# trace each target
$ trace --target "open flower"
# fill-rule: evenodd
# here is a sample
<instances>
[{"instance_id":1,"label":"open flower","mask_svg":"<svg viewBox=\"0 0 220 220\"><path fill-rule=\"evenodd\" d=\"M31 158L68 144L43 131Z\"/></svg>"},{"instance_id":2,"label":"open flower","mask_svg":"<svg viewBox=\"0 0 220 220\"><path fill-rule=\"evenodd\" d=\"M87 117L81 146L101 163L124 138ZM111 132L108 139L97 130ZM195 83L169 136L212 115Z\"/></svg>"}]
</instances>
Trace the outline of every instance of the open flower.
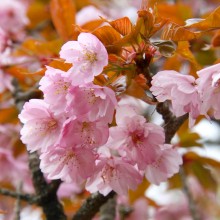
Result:
<instances>
[{"instance_id":1,"label":"open flower","mask_svg":"<svg viewBox=\"0 0 220 220\"><path fill-rule=\"evenodd\" d=\"M220 119L220 107L219 109L220 103L220 64L218 64L202 69L196 73L200 76L197 80L198 86L198 88L202 102L201 113L206 115L210 108L211 109L213 110L213 114L216 119Z\"/></svg>"},{"instance_id":2,"label":"open flower","mask_svg":"<svg viewBox=\"0 0 220 220\"><path fill-rule=\"evenodd\" d=\"M167 144L159 146L161 147L161 152L160 150L157 156L157 157L153 163L147 165L145 172L145 175L148 180L152 183L156 184L157 185L162 182L165 181L179 171L179 166L183 163L181 155L180 155L176 149L172 148L172 145Z\"/></svg>"},{"instance_id":3,"label":"open flower","mask_svg":"<svg viewBox=\"0 0 220 220\"><path fill-rule=\"evenodd\" d=\"M14 0L8 0L6 1L0 1L0 18L1 16L0 23L0 27L9 35L13 38L20 39L22 39L24 36L24 28L28 23L29 22L27 17L26 14L26 7L20 1Z\"/></svg>"},{"instance_id":4,"label":"open flower","mask_svg":"<svg viewBox=\"0 0 220 220\"><path fill-rule=\"evenodd\" d=\"M77 118L73 117L65 121L61 134L59 142L64 143L68 146L72 146L72 145L80 147L85 147L90 149L101 146L102 145L106 143L109 135L109 128L107 124L102 121L93 121L93 122L85 120L78 120Z\"/></svg>"},{"instance_id":5,"label":"open flower","mask_svg":"<svg viewBox=\"0 0 220 220\"><path fill-rule=\"evenodd\" d=\"M163 102L166 100L170 100L172 105L172 110L174 114L178 117L183 115L189 112L190 126L194 125L195 120L200 114L200 110L201 102L197 88L196 81L194 77L189 75L184 75L171 70L167 70L165 71L161 71L156 74L153 78L152 82L152 86L150 89L159 102Z\"/></svg>"},{"instance_id":6,"label":"open flower","mask_svg":"<svg viewBox=\"0 0 220 220\"><path fill-rule=\"evenodd\" d=\"M78 37L78 41L69 41L62 46L60 53L60 57L66 60L66 62L74 64L73 66L68 72L72 79L74 84L77 85L84 83L92 82L95 76L100 74L105 66L108 64L108 55L106 50L104 46L99 39L95 36L89 33L81 33Z\"/></svg>"},{"instance_id":7,"label":"open flower","mask_svg":"<svg viewBox=\"0 0 220 220\"><path fill-rule=\"evenodd\" d=\"M44 95L44 100L49 104L51 109L53 109L55 113L60 114L58 113L63 113L66 107L67 101L67 95L71 87L71 82L69 78L65 72L61 70L53 68L54 67L47 66L47 69L45 73L45 76L43 76L39 83L40 87L39 89L43 91Z\"/></svg>"},{"instance_id":8,"label":"open flower","mask_svg":"<svg viewBox=\"0 0 220 220\"><path fill-rule=\"evenodd\" d=\"M106 195L111 191L113 190L119 194L127 194L128 190L130 189L135 190L137 186L141 183L142 179L142 177L138 171L134 168L135 167L121 158L113 157L103 157L98 161L96 170L92 177L89 178L86 184L86 189L92 193L99 191L99 192L105 196Z\"/></svg>"},{"instance_id":9,"label":"open flower","mask_svg":"<svg viewBox=\"0 0 220 220\"><path fill-rule=\"evenodd\" d=\"M111 89L107 87L103 87L89 83L90 84L85 84L81 86L75 86L71 88L67 96L67 106L66 111L70 113L68 114L75 115L78 117L82 117L86 118L90 121L93 121L101 119L103 122L110 123L112 122L115 106L117 105L117 101L115 95L115 93Z\"/></svg>"},{"instance_id":10,"label":"open flower","mask_svg":"<svg viewBox=\"0 0 220 220\"><path fill-rule=\"evenodd\" d=\"M69 146L69 147L61 145L56 145L51 147L46 151L42 153L40 157L41 161L40 166L41 170L47 175L48 179L60 179L66 182L72 182L80 184L84 181L90 176L94 173L96 156L91 150L84 148L76 148L73 146Z\"/></svg>"},{"instance_id":11,"label":"open flower","mask_svg":"<svg viewBox=\"0 0 220 220\"><path fill-rule=\"evenodd\" d=\"M19 115L19 118L24 125L21 131L21 139L23 143L27 145L27 149L32 152L41 149L43 152L48 147L55 144L57 142L59 135L61 131L63 120L62 116L55 117L52 111L51 112L47 103L42 100L36 99L31 99L30 101L25 103L23 109Z\"/></svg>"},{"instance_id":12,"label":"open flower","mask_svg":"<svg viewBox=\"0 0 220 220\"><path fill-rule=\"evenodd\" d=\"M131 106L126 105L118 107L116 113L116 118L117 126L110 128L110 137L109 141L107 145L114 149L118 150L119 154L126 157L132 161L133 163L138 165L138 168L144 170L148 164L154 162L159 150L160 150L159 145L164 143L165 138L163 128L157 125L151 123L147 123L144 117L136 114L134 109Z\"/></svg>"}]
</instances>

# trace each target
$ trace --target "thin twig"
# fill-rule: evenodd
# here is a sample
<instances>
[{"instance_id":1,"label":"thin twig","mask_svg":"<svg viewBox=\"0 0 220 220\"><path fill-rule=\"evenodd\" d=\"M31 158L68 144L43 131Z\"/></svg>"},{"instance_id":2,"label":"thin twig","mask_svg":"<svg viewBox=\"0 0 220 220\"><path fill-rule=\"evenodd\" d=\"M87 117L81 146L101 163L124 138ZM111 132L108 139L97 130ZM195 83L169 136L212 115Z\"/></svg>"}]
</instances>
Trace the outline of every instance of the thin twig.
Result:
<instances>
[{"instance_id":1,"label":"thin twig","mask_svg":"<svg viewBox=\"0 0 220 220\"><path fill-rule=\"evenodd\" d=\"M18 185L17 190L17 195L18 195L15 203L14 212L15 215L14 220L20 220L21 203L20 193L22 190L22 183L21 181Z\"/></svg>"},{"instance_id":2,"label":"thin twig","mask_svg":"<svg viewBox=\"0 0 220 220\"><path fill-rule=\"evenodd\" d=\"M189 209L193 220L201 220L201 219L197 210L195 202L192 197L191 193L187 184L185 172L183 167L181 165L179 173L180 175L183 187L183 190L188 200Z\"/></svg>"},{"instance_id":3,"label":"thin twig","mask_svg":"<svg viewBox=\"0 0 220 220\"><path fill-rule=\"evenodd\" d=\"M3 188L0 188L0 194L6 196L8 196L14 198L18 198L19 196L20 200L22 200L29 203L30 204L34 204L38 203L38 197L36 195L28 194L24 194L20 192L11 191L11 190Z\"/></svg>"}]
</instances>

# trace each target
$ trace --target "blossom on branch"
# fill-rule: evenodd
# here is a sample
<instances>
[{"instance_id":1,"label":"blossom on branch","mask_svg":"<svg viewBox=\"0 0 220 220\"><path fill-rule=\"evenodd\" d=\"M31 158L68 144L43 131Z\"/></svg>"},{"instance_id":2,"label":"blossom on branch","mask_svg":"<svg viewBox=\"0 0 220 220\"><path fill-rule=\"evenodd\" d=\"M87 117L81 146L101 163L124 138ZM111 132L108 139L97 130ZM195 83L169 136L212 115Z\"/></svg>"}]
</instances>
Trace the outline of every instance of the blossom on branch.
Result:
<instances>
[{"instance_id":1,"label":"blossom on branch","mask_svg":"<svg viewBox=\"0 0 220 220\"><path fill-rule=\"evenodd\" d=\"M60 53L60 57L66 60L66 62L73 64L73 66L68 72L73 81L74 85L78 85L80 84L92 82L95 76L99 75L102 71L104 67L108 64L108 55L106 49L102 43L101 43L97 37L89 33L81 33L78 37L78 41L69 41L62 46Z\"/></svg>"},{"instance_id":2,"label":"blossom on branch","mask_svg":"<svg viewBox=\"0 0 220 220\"><path fill-rule=\"evenodd\" d=\"M42 100L36 99L32 99L28 102L26 102L19 116L20 121L24 124L23 128L21 130L21 141L27 145L27 149L31 152L38 150L44 151L50 146L56 143L62 128L63 117L60 115L56 117L50 109L49 110L49 105Z\"/></svg>"}]
</instances>

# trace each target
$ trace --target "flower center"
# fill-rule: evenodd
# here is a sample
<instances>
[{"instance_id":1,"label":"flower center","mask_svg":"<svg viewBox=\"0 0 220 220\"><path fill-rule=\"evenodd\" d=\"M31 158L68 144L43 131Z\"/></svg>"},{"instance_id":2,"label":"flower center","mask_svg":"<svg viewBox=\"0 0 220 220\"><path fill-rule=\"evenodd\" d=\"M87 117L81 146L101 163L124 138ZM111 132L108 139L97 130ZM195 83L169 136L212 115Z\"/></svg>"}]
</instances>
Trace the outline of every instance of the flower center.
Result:
<instances>
[{"instance_id":1,"label":"flower center","mask_svg":"<svg viewBox=\"0 0 220 220\"><path fill-rule=\"evenodd\" d=\"M117 180L115 179L117 179L116 172L115 168L109 165L106 165L102 173L101 178L102 178L104 183L108 183L113 179Z\"/></svg>"},{"instance_id":2,"label":"flower center","mask_svg":"<svg viewBox=\"0 0 220 220\"><path fill-rule=\"evenodd\" d=\"M142 142L142 135L135 132L134 132L130 134L131 136L132 142L135 144L141 144Z\"/></svg>"},{"instance_id":3,"label":"flower center","mask_svg":"<svg viewBox=\"0 0 220 220\"><path fill-rule=\"evenodd\" d=\"M68 89L69 89L70 83L68 82L64 82L61 80L60 80L56 82L55 85L56 86L55 90L55 94L66 94Z\"/></svg>"},{"instance_id":4,"label":"flower center","mask_svg":"<svg viewBox=\"0 0 220 220\"><path fill-rule=\"evenodd\" d=\"M96 60L97 62L97 54L89 51L90 50L86 50L84 54L85 55L85 59L88 60L92 65Z\"/></svg>"}]
</instances>

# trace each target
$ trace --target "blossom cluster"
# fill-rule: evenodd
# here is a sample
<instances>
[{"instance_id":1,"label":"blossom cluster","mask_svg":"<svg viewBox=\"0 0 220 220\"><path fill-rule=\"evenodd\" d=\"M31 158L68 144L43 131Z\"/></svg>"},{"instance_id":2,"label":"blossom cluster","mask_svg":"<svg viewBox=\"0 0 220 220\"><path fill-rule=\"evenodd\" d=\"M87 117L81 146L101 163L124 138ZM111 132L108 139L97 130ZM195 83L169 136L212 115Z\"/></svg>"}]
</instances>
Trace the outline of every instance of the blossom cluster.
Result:
<instances>
[{"instance_id":1,"label":"blossom cluster","mask_svg":"<svg viewBox=\"0 0 220 220\"><path fill-rule=\"evenodd\" d=\"M199 77L196 79L192 76L188 75L184 75L172 70L167 70L158 72L154 77L153 75L152 85L151 89L150 89L159 102L163 102L166 100L170 100L173 113L178 117L183 115L189 112L190 128L195 122L196 118L200 115L205 115L207 118L209 113L216 119L220 119L220 64L215 64L215 65L205 68L197 72Z\"/></svg>"},{"instance_id":2,"label":"blossom cluster","mask_svg":"<svg viewBox=\"0 0 220 220\"><path fill-rule=\"evenodd\" d=\"M67 72L48 66L45 75L39 83L40 89L44 95L44 100L33 99L25 104L19 118L24 125L21 131L21 139L26 145L29 151L39 151L40 155L40 168L46 174L49 179L60 179L66 182L78 184L85 183L87 191L94 192L98 191L104 195L108 194L112 189L119 194L126 194L128 189L135 189L142 181L144 174L150 182L157 184L171 176L179 170L179 165L182 164L182 159L176 150L170 145L164 144L165 140L163 128L159 126L148 122L143 116L139 115L134 107L127 105L119 106L114 91L108 87L104 86L100 86L93 83L94 77L100 74L108 63L108 54L103 44L93 35L89 33L81 33L78 37L78 41L70 41L64 44L60 52L60 58L73 65ZM113 122L114 114L117 126L113 126Z\"/></svg>"}]
</instances>

